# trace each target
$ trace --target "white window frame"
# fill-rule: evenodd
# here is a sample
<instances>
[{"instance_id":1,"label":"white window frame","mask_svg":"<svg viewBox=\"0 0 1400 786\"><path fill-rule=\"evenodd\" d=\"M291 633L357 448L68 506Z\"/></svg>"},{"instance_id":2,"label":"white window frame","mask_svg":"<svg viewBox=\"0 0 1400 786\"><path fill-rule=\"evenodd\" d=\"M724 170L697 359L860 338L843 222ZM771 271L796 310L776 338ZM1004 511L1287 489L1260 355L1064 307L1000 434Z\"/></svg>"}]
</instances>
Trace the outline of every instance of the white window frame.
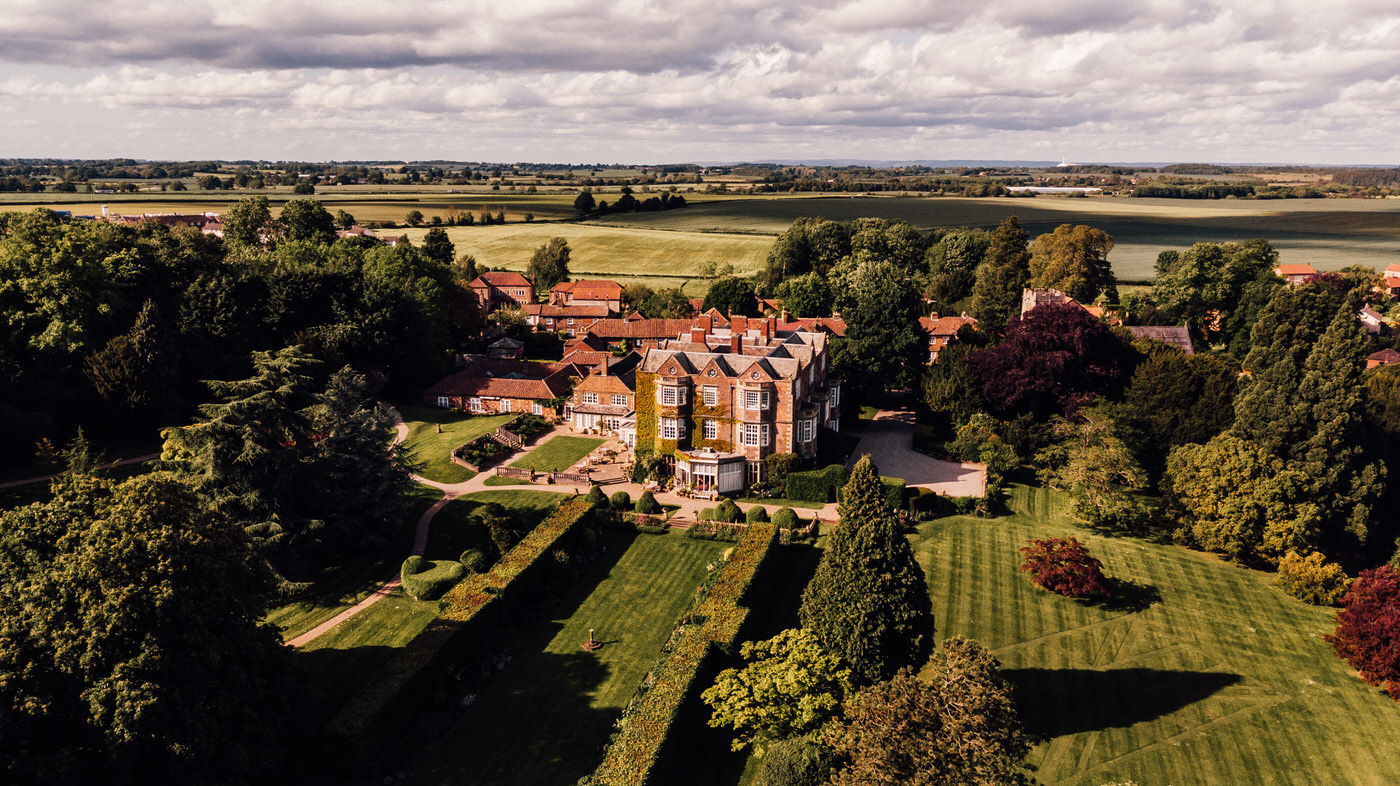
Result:
<instances>
[{"instance_id":1,"label":"white window frame","mask_svg":"<svg viewBox=\"0 0 1400 786\"><path fill-rule=\"evenodd\" d=\"M703 402L704 406L714 406L718 405L718 386L704 386L702 390Z\"/></svg>"},{"instance_id":2,"label":"white window frame","mask_svg":"<svg viewBox=\"0 0 1400 786\"><path fill-rule=\"evenodd\" d=\"M765 431L764 424L750 423L744 423L742 430L742 445L756 447L762 445Z\"/></svg>"},{"instance_id":3,"label":"white window frame","mask_svg":"<svg viewBox=\"0 0 1400 786\"><path fill-rule=\"evenodd\" d=\"M625 394L611 394L611 404L614 406L627 406L627 398Z\"/></svg>"},{"instance_id":4,"label":"white window frame","mask_svg":"<svg viewBox=\"0 0 1400 786\"><path fill-rule=\"evenodd\" d=\"M531 405L531 413L535 415L544 415L544 408L542 404L537 401L533 401Z\"/></svg>"},{"instance_id":5,"label":"white window frame","mask_svg":"<svg viewBox=\"0 0 1400 786\"><path fill-rule=\"evenodd\" d=\"M683 418L660 418L659 432L662 439L679 441L685 438L685 423Z\"/></svg>"},{"instance_id":6,"label":"white window frame","mask_svg":"<svg viewBox=\"0 0 1400 786\"><path fill-rule=\"evenodd\" d=\"M598 394L595 392L583 392L581 395L583 404L588 404L597 405L599 402Z\"/></svg>"},{"instance_id":7,"label":"white window frame","mask_svg":"<svg viewBox=\"0 0 1400 786\"><path fill-rule=\"evenodd\" d=\"M441 408L446 408L450 407L450 396L437 396L436 400L437 402L437 406Z\"/></svg>"},{"instance_id":8,"label":"white window frame","mask_svg":"<svg viewBox=\"0 0 1400 786\"><path fill-rule=\"evenodd\" d=\"M482 400L478 397L473 397L469 399L469 410L473 412L479 412L483 411Z\"/></svg>"},{"instance_id":9,"label":"white window frame","mask_svg":"<svg viewBox=\"0 0 1400 786\"><path fill-rule=\"evenodd\" d=\"M761 441L760 445L763 447L768 447L771 443L770 439L771 435L769 424L761 424L760 432L761 436Z\"/></svg>"},{"instance_id":10,"label":"white window frame","mask_svg":"<svg viewBox=\"0 0 1400 786\"><path fill-rule=\"evenodd\" d=\"M704 439L711 440L718 438L719 428L718 421L713 419L705 419L703 422L703 433Z\"/></svg>"},{"instance_id":11,"label":"white window frame","mask_svg":"<svg viewBox=\"0 0 1400 786\"><path fill-rule=\"evenodd\" d=\"M744 390L744 405L745 409L755 411L761 409L762 397L760 391L752 390Z\"/></svg>"},{"instance_id":12,"label":"white window frame","mask_svg":"<svg viewBox=\"0 0 1400 786\"><path fill-rule=\"evenodd\" d=\"M685 388L673 385L661 385L658 390L658 403L664 406L684 406L686 402Z\"/></svg>"},{"instance_id":13,"label":"white window frame","mask_svg":"<svg viewBox=\"0 0 1400 786\"><path fill-rule=\"evenodd\" d=\"M499 400L498 412L512 412L512 400L507 398L503 398Z\"/></svg>"},{"instance_id":14,"label":"white window frame","mask_svg":"<svg viewBox=\"0 0 1400 786\"><path fill-rule=\"evenodd\" d=\"M816 429L815 424L815 420L810 419L800 420L799 442L806 443L812 441L815 437Z\"/></svg>"}]
</instances>

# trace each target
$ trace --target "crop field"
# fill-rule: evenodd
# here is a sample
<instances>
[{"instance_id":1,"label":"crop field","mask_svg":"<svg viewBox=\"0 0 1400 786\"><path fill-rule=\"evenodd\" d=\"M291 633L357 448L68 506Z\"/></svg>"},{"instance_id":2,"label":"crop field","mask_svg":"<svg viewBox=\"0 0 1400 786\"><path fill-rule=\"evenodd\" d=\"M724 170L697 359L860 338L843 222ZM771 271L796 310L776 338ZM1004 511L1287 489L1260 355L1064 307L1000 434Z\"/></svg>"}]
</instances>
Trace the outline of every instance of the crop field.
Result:
<instances>
[{"instance_id":1,"label":"crop field","mask_svg":"<svg viewBox=\"0 0 1400 786\"><path fill-rule=\"evenodd\" d=\"M751 274L761 268L774 238L763 235L679 231L603 225L588 223L539 223L445 228L458 256L471 253L481 265L524 271L534 250L556 236L565 238L571 250L570 271L573 277L609 277L623 282L643 281L654 287L674 287L699 276L701 266L710 261L717 266L733 265L738 274ZM427 228L394 230L418 244ZM708 284L697 280L687 291L691 294L702 295ZM668 212L684 213L693 208L686 208Z\"/></svg>"},{"instance_id":2,"label":"crop field","mask_svg":"<svg viewBox=\"0 0 1400 786\"><path fill-rule=\"evenodd\" d=\"M1029 759L1042 783L1088 786L1130 780L1143 784L1230 783L1310 784L1387 784L1400 782L1400 706L1357 678L1321 638L1334 627L1334 612L1295 601L1272 586L1270 575L1225 563L1213 556L1133 539L1099 537L1073 525L1063 513L1060 496L1041 488L1011 487L1011 515L992 520L952 517L922 526L913 541L921 563L929 573L939 639L958 634L977 639L994 650L1016 691L1022 719L1041 740ZM1039 590L1019 569L1019 548L1028 538L1070 535L1085 541L1110 576L1133 582L1116 604L1091 606Z\"/></svg>"},{"instance_id":3,"label":"crop field","mask_svg":"<svg viewBox=\"0 0 1400 786\"><path fill-rule=\"evenodd\" d=\"M581 582L562 596L555 611L544 620L525 627L502 645L512 659L441 739L426 743L413 769L413 782L431 784L488 783L500 786L573 783L595 766L614 724L648 668L653 664L678 615L706 573L706 568L728 544L686 539L677 535L655 536L607 531L602 536L609 549L602 561L590 567ZM605 646L594 654L580 650L592 628Z\"/></svg>"},{"instance_id":4,"label":"crop field","mask_svg":"<svg viewBox=\"0 0 1400 786\"><path fill-rule=\"evenodd\" d=\"M1183 249L1198 241L1242 241L1264 237L1275 245L1283 262L1309 263L1320 269L1337 269L1354 263L1381 268L1400 261L1400 200L1190 200L1103 198L1072 199L1047 197L1034 198L842 197L756 197L697 202L682 210L606 217L607 224L623 227L721 233L780 233L797 218L810 215L842 220L871 216L906 220L922 228L973 226L991 227L1014 214L1032 236L1052 230L1061 223L1087 224L1108 232L1116 241L1109 257L1120 279L1150 279L1156 257L1161 250Z\"/></svg>"}]
</instances>

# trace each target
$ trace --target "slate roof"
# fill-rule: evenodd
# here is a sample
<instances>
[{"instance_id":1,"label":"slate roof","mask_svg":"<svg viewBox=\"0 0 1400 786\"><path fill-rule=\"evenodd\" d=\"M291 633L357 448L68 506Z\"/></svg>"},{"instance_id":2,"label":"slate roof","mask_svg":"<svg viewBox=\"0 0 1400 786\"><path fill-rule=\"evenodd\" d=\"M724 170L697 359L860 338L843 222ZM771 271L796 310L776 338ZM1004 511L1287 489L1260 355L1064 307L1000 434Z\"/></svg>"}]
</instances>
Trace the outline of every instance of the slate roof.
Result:
<instances>
[{"instance_id":1,"label":"slate roof","mask_svg":"<svg viewBox=\"0 0 1400 786\"><path fill-rule=\"evenodd\" d=\"M1184 326L1127 326L1127 330L1136 338L1149 338L1181 349L1187 354L1194 354L1194 349L1188 328Z\"/></svg>"}]
</instances>

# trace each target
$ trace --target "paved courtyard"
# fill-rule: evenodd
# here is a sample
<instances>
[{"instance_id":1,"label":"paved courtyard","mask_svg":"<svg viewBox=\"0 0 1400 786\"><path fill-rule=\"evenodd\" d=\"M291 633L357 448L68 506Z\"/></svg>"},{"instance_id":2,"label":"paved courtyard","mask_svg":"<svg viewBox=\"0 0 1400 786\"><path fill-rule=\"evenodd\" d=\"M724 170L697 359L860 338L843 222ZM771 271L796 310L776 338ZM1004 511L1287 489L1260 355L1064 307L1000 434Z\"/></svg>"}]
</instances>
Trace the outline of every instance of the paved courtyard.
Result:
<instances>
[{"instance_id":1,"label":"paved courtyard","mask_svg":"<svg viewBox=\"0 0 1400 786\"><path fill-rule=\"evenodd\" d=\"M870 453L882 475L904 478L908 487L916 486L953 496L982 496L985 491L985 469L983 465L940 460L915 451L912 447L913 414L903 410L882 410L873 421L867 422L860 430L850 430L850 434L861 438L853 457Z\"/></svg>"}]
</instances>

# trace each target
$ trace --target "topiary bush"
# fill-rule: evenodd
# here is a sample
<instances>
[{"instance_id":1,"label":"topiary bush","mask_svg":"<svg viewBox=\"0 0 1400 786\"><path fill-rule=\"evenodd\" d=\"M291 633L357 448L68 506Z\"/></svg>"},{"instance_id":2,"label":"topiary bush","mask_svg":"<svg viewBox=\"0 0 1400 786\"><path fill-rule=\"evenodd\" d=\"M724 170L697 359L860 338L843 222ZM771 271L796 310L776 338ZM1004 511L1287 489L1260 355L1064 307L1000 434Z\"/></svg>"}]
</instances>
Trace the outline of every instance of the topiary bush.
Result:
<instances>
[{"instance_id":1,"label":"topiary bush","mask_svg":"<svg viewBox=\"0 0 1400 786\"><path fill-rule=\"evenodd\" d=\"M490 562L486 554L479 549L468 549L462 553L459 560L467 570L473 573L481 573L486 571L490 567Z\"/></svg>"},{"instance_id":2,"label":"topiary bush","mask_svg":"<svg viewBox=\"0 0 1400 786\"><path fill-rule=\"evenodd\" d=\"M1338 604L1349 588L1351 581L1339 565L1327 562L1322 554L1315 552L1305 557L1294 551L1290 551L1280 559L1275 583L1288 594L1307 603L1315 605L1334 606Z\"/></svg>"},{"instance_id":3,"label":"topiary bush","mask_svg":"<svg viewBox=\"0 0 1400 786\"><path fill-rule=\"evenodd\" d=\"M411 557L406 560L401 571L401 583L405 591L416 600L435 600L439 598L464 578L467 574L467 570L462 563L450 560L436 561L420 560L415 566L417 570L409 571L410 561L420 558Z\"/></svg>"},{"instance_id":4,"label":"topiary bush","mask_svg":"<svg viewBox=\"0 0 1400 786\"><path fill-rule=\"evenodd\" d=\"M760 760L758 783L762 786L822 786L829 781L831 766L831 750L821 742L819 735L814 734L781 741L770 746Z\"/></svg>"},{"instance_id":5,"label":"topiary bush","mask_svg":"<svg viewBox=\"0 0 1400 786\"><path fill-rule=\"evenodd\" d=\"M715 507L715 520L720 522L729 523L739 523L745 521L745 517L742 511L734 501L728 499L724 499Z\"/></svg>"},{"instance_id":6,"label":"topiary bush","mask_svg":"<svg viewBox=\"0 0 1400 786\"><path fill-rule=\"evenodd\" d=\"M595 507L601 506L607 502L607 497L599 485L591 485L589 492L585 497L586 501Z\"/></svg>"},{"instance_id":7,"label":"topiary bush","mask_svg":"<svg viewBox=\"0 0 1400 786\"><path fill-rule=\"evenodd\" d=\"M801 525L800 519L792 508L785 506L776 511L771 518L772 523L780 529L791 529Z\"/></svg>"},{"instance_id":8,"label":"topiary bush","mask_svg":"<svg viewBox=\"0 0 1400 786\"><path fill-rule=\"evenodd\" d=\"M635 512L642 514L656 514L661 512L661 507L655 498L651 491L644 491L637 500L635 506Z\"/></svg>"},{"instance_id":9,"label":"topiary bush","mask_svg":"<svg viewBox=\"0 0 1400 786\"><path fill-rule=\"evenodd\" d=\"M623 511L627 510L631 507L632 503L629 492L623 490L619 490L611 495L609 502L611 509L618 511Z\"/></svg>"},{"instance_id":10,"label":"topiary bush","mask_svg":"<svg viewBox=\"0 0 1400 786\"><path fill-rule=\"evenodd\" d=\"M745 512L745 520L747 524L752 524L769 521L769 517L765 508L761 505L755 505Z\"/></svg>"}]
</instances>

